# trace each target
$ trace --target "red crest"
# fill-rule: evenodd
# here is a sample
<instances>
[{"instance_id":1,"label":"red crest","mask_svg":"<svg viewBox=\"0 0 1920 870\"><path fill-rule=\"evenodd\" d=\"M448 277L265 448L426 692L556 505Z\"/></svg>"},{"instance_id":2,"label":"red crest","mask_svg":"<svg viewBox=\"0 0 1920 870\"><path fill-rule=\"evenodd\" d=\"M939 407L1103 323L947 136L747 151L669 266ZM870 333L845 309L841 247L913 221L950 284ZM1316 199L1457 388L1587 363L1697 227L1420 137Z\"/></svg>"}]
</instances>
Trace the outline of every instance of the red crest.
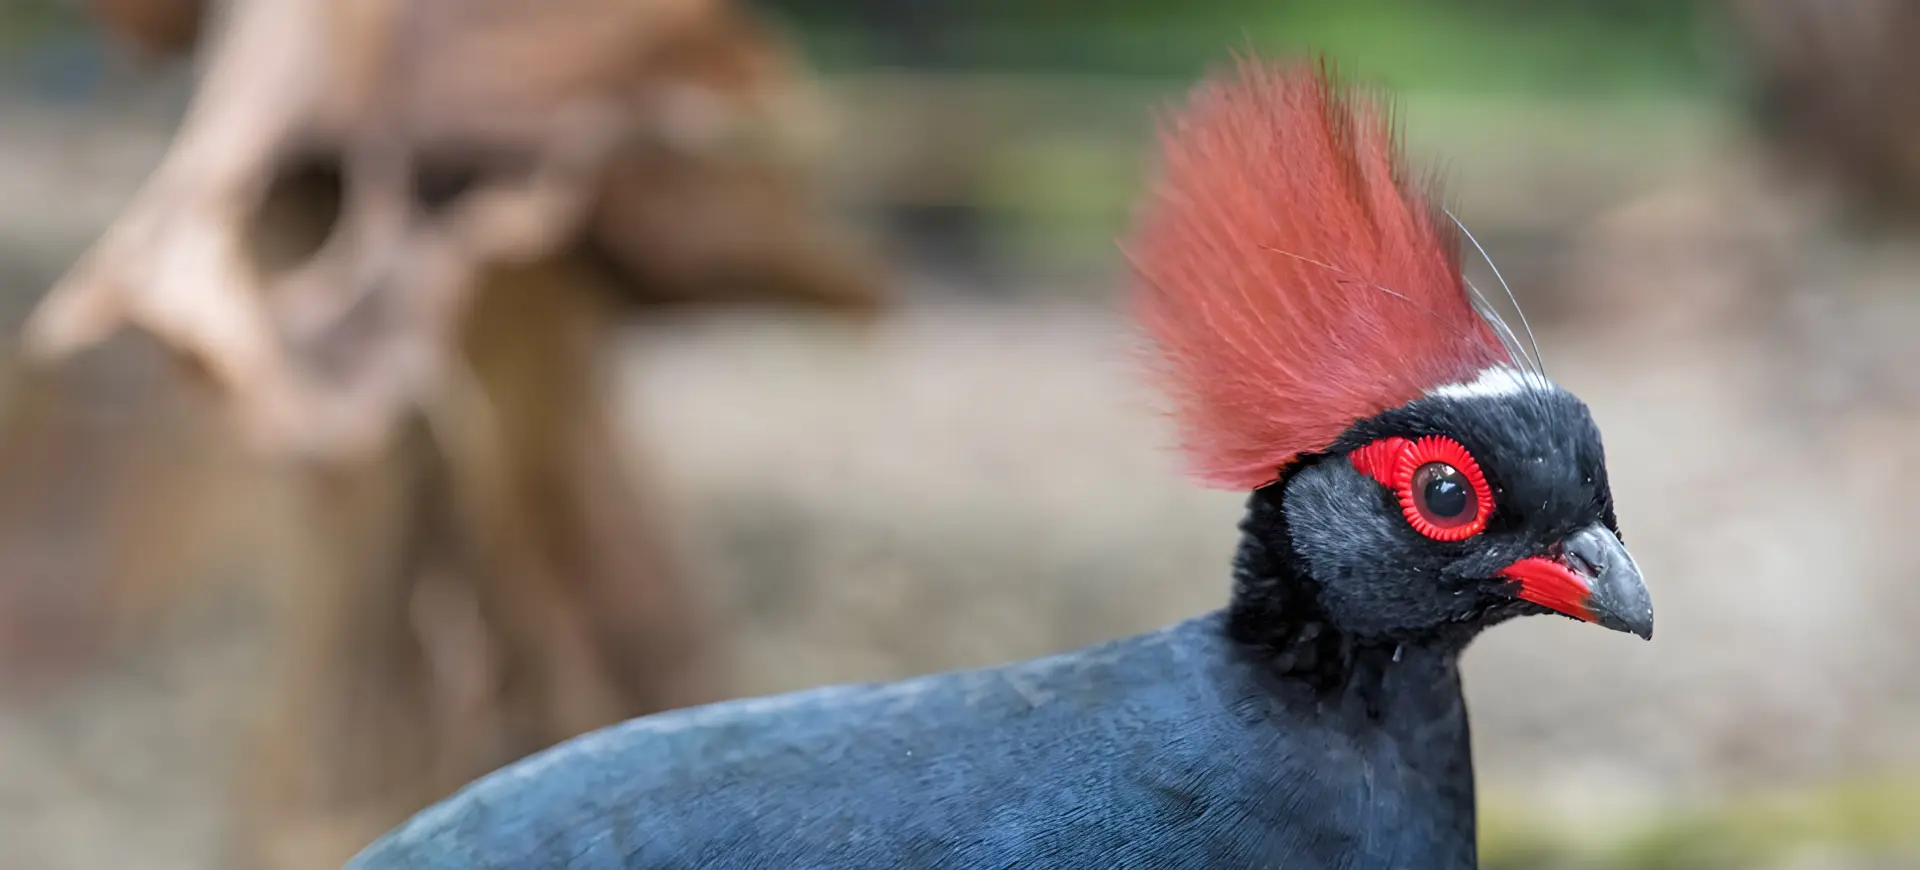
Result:
<instances>
[{"instance_id":1,"label":"red crest","mask_svg":"<svg viewBox=\"0 0 1920 870\"><path fill-rule=\"evenodd\" d=\"M1244 59L1233 71L1203 83L1161 132L1161 171L1125 251L1139 279L1137 315L1160 349L1162 375L1174 405L1195 479L1210 486L1249 490L1273 481L1295 457L1323 450L1354 422L1417 399L1432 387L1470 380L1488 366L1513 363L1494 330L1475 308L1460 270L1458 236L1448 216L1408 177L1391 114L1383 105L1341 83L1320 63L1273 64Z\"/></svg>"}]
</instances>

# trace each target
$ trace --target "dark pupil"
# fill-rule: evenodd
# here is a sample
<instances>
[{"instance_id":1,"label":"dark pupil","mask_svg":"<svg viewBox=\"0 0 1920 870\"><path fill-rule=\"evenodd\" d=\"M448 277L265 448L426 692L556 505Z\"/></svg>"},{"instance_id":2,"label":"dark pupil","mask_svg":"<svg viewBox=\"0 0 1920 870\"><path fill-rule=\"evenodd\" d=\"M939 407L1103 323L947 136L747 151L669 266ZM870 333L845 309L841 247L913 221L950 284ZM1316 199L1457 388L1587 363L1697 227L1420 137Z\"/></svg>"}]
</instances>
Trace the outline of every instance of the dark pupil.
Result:
<instances>
[{"instance_id":1,"label":"dark pupil","mask_svg":"<svg viewBox=\"0 0 1920 870\"><path fill-rule=\"evenodd\" d=\"M1472 496L1462 474L1457 469L1443 463L1433 463L1422 468L1419 476L1422 480L1421 491L1426 512L1435 519L1457 519L1468 513Z\"/></svg>"}]
</instances>

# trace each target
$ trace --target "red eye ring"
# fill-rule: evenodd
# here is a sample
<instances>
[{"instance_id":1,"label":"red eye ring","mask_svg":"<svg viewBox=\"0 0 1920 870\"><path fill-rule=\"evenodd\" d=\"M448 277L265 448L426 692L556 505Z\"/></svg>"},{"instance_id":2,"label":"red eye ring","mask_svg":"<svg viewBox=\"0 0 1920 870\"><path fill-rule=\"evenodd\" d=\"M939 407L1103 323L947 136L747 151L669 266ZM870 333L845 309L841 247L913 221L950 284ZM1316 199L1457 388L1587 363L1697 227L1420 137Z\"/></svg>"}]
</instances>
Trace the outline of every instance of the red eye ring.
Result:
<instances>
[{"instance_id":1,"label":"red eye ring","mask_svg":"<svg viewBox=\"0 0 1920 870\"><path fill-rule=\"evenodd\" d=\"M1466 448L1453 439L1435 435L1413 440L1398 437L1382 439L1352 452L1350 458L1355 467L1392 489L1407 521L1417 531L1431 539L1450 542L1464 540L1484 530L1493 506L1490 488L1477 462ZM1414 491L1414 480L1422 468L1437 463L1451 467L1466 484L1470 492L1471 519L1457 525L1445 525L1443 519L1429 516Z\"/></svg>"}]
</instances>

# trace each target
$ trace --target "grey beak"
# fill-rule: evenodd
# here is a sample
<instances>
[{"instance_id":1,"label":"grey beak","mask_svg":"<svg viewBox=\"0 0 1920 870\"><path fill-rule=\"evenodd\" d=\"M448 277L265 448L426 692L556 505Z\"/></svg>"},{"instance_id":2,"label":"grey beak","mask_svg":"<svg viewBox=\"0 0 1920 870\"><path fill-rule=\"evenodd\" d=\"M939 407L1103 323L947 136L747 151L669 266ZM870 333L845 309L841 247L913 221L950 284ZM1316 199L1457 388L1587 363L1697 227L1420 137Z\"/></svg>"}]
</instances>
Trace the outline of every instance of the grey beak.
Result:
<instances>
[{"instance_id":1,"label":"grey beak","mask_svg":"<svg viewBox=\"0 0 1920 870\"><path fill-rule=\"evenodd\" d=\"M1569 568L1587 582L1589 591L1585 603L1595 622L1604 627L1634 634L1650 641L1653 630L1653 613L1649 591L1633 558L1616 535L1602 524L1596 523L1576 533L1565 541L1565 559Z\"/></svg>"},{"instance_id":2,"label":"grey beak","mask_svg":"<svg viewBox=\"0 0 1920 870\"><path fill-rule=\"evenodd\" d=\"M1517 597L1584 621L1651 640L1653 617L1649 592L1635 562L1617 536L1603 524L1596 523L1578 531L1563 541L1559 557L1536 556L1522 559L1502 570L1501 577L1518 582Z\"/></svg>"}]
</instances>

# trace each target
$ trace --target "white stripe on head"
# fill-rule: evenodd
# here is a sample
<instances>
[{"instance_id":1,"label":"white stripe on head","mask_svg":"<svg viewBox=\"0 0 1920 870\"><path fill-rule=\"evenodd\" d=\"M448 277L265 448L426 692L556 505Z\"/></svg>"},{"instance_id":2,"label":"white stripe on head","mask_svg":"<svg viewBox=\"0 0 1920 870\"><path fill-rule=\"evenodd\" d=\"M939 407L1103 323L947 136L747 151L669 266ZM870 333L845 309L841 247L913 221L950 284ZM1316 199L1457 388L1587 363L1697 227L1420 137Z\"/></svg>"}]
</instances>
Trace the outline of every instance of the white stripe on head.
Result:
<instances>
[{"instance_id":1,"label":"white stripe on head","mask_svg":"<svg viewBox=\"0 0 1920 870\"><path fill-rule=\"evenodd\" d=\"M1488 398L1516 395L1529 390L1547 392L1557 391L1559 387L1543 376L1505 366L1493 366L1481 371L1475 379L1469 382L1449 384L1427 390L1429 396L1455 399Z\"/></svg>"}]
</instances>

